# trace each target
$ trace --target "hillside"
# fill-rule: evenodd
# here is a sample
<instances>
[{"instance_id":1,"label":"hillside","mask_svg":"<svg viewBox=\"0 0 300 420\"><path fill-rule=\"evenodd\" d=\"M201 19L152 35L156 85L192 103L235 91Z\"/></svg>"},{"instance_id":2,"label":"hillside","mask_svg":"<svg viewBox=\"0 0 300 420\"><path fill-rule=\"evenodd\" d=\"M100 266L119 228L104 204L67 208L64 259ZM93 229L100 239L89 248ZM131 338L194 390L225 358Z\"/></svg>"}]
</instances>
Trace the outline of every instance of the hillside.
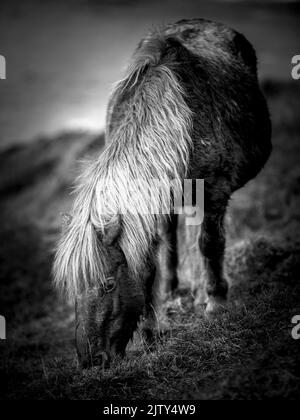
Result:
<instances>
[{"instance_id":1,"label":"hillside","mask_svg":"<svg viewBox=\"0 0 300 420\"><path fill-rule=\"evenodd\" d=\"M73 345L74 310L58 298L51 284L51 267L54 245L61 226L60 212L68 211L72 202L71 187L80 166L79 162L101 152L104 142L103 135L96 136L83 132L64 133L54 138L36 139L29 144L15 146L0 153L0 193L2 222L0 228L0 311L7 319L7 340L0 342L0 376L2 380L1 399L53 399L68 398L75 399L122 398L127 399L174 398L183 399L300 398L300 361L299 342L291 339L292 316L300 313L300 285L298 275L300 268L300 168L300 123L299 119L300 89L295 83L287 84L268 82L263 85L270 105L273 123L273 153L262 173L232 198L227 218L227 242L226 265L231 284L229 310L219 319L207 321L201 308L196 310L193 305L193 294L200 272L198 251L195 245L196 234L192 227L184 230L181 223L181 266L180 271L181 285L178 295L166 302L159 313L161 334L153 351L149 352L138 333L128 348L127 357L122 361L117 361L106 371L96 368L82 372L78 368Z\"/></svg>"}]
</instances>

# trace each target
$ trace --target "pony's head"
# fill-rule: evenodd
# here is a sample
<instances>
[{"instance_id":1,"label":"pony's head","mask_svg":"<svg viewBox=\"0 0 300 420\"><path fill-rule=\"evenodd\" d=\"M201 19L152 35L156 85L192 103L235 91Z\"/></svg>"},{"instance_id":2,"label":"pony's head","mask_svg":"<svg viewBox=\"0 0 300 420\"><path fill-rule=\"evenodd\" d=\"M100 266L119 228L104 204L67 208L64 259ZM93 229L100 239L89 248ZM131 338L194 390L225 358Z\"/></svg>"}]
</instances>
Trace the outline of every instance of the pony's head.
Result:
<instances>
[{"instance_id":1,"label":"pony's head","mask_svg":"<svg viewBox=\"0 0 300 420\"><path fill-rule=\"evenodd\" d=\"M56 282L62 282L62 276L65 275L64 284L58 284L67 290L75 302L76 322L75 342L79 361L82 367L88 367L98 365L106 366L117 355L123 356L127 345L133 334L139 320L144 311L146 283L151 274L150 265L145 266L142 273L137 277L130 269L120 244L122 233L120 218L109 223L102 229L95 228L89 221L84 230L76 231L76 221L69 219L59 247L57 252L55 267ZM66 270L62 269L66 264Z\"/></svg>"}]
</instances>

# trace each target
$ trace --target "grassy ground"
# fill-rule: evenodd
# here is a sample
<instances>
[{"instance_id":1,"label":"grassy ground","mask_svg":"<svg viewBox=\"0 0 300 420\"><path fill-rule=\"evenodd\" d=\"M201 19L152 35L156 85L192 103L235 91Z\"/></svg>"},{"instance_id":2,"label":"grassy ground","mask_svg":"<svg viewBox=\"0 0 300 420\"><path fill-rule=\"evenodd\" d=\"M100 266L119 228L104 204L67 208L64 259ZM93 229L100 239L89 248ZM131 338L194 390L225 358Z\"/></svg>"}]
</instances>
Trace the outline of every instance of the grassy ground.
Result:
<instances>
[{"instance_id":1,"label":"grassy ground","mask_svg":"<svg viewBox=\"0 0 300 420\"><path fill-rule=\"evenodd\" d=\"M194 245L195 231L181 232L188 242L182 247L180 275L182 282L176 297L167 301L159 314L161 334L153 351L149 352L138 332L130 345L125 360L117 361L107 370L96 368L81 372L78 367L73 346L73 309L58 299L51 285L51 266L53 245L59 230L58 212L70 207L69 186L76 172L75 160L101 149L104 137L94 138L85 133L62 134L59 138L41 140L30 145L7 150L0 155L0 194L3 205L0 232L0 313L7 317L7 341L0 341L0 370L1 386L0 399L58 399L62 398L79 399L119 398L130 399L187 399L242 399L281 398L298 399L300 395L300 355L299 341L291 339L292 317L300 312L300 285L298 275L300 271L299 203L300 197L300 171L297 167L300 155L300 123L298 117L300 102L300 89L295 86L266 83L265 90L271 107L274 129L274 150L271 158L263 172L245 188L234 195L229 210L227 223L228 239L226 265L231 287L228 311L219 319L207 321L200 308L194 309L192 285L199 276L198 252Z\"/></svg>"}]
</instances>

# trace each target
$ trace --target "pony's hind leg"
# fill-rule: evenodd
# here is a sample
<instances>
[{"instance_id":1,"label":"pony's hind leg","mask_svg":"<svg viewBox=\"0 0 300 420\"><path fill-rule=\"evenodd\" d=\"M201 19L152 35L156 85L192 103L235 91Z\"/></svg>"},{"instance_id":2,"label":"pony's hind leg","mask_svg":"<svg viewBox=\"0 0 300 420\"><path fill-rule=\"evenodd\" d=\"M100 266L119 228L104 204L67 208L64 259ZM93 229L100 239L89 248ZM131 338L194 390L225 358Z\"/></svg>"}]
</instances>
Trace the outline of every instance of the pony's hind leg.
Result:
<instances>
[{"instance_id":1,"label":"pony's hind leg","mask_svg":"<svg viewBox=\"0 0 300 420\"><path fill-rule=\"evenodd\" d=\"M224 275L224 262L225 240L224 218L228 200L219 190L217 195L207 193L205 196L205 213L200 235L199 240L199 245L204 261L204 266L206 277L206 287L207 299L206 314L212 314L225 307L228 289L228 284Z\"/></svg>"}]
</instances>

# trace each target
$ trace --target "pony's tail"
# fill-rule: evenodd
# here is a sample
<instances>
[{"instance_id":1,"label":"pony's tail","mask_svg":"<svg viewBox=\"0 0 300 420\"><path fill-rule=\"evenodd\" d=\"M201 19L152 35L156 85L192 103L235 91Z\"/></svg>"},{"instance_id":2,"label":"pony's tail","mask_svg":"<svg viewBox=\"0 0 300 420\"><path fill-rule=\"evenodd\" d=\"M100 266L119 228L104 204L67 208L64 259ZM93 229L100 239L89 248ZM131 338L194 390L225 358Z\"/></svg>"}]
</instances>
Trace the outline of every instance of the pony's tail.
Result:
<instances>
[{"instance_id":1,"label":"pony's tail","mask_svg":"<svg viewBox=\"0 0 300 420\"><path fill-rule=\"evenodd\" d=\"M70 299L73 300L76 296L89 287L99 285L104 277L103 259L100 254L103 252L100 248L98 237L98 233L94 225L91 221L89 214L84 215L80 214L75 214L64 230L57 247L53 266L54 282L55 286Z\"/></svg>"}]
</instances>

